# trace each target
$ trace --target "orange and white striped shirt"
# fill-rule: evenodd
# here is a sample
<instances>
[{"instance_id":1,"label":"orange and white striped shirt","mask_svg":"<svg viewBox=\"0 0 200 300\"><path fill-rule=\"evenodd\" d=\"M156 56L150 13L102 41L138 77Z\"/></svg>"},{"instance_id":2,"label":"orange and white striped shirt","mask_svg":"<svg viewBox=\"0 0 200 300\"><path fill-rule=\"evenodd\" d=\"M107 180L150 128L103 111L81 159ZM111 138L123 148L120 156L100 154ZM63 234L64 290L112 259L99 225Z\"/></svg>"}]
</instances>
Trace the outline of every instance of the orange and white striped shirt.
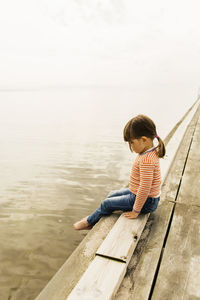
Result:
<instances>
[{"instance_id":1,"label":"orange and white striped shirt","mask_svg":"<svg viewBox=\"0 0 200 300\"><path fill-rule=\"evenodd\" d=\"M149 197L157 197L160 195L161 179L161 173L160 168L159 157L157 156L155 148L152 148L141 154L138 154L133 164L131 172L129 186L129 190L136 195L136 197L133 209L138 212L140 212L148 196Z\"/></svg>"}]
</instances>

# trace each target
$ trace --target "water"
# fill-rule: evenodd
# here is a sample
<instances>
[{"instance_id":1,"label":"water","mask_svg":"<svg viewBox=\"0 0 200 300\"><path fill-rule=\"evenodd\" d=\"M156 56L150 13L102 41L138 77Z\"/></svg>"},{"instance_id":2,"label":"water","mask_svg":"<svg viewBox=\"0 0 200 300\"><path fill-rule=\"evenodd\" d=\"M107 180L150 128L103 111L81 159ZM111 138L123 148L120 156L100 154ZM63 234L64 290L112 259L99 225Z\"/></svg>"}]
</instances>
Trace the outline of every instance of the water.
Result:
<instances>
[{"instance_id":1,"label":"water","mask_svg":"<svg viewBox=\"0 0 200 300\"><path fill-rule=\"evenodd\" d=\"M129 88L112 88L73 87L58 90L6 91L0 93L0 136L1 140L0 155L1 166L0 170L1 180L0 207L0 299L34 299L82 240L86 233L74 231L72 225L76 221L92 212L112 189L125 187L128 182L130 170L134 155L130 153L128 146L123 140L123 128L127 121L133 116L139 113L144 113L151 117L157 125L159 135L164 138L195 100L191 99L187 102L178 101L167 96L168 101L160 101L160 95L151 94L149 90L140 91Z\"/></svg>"}]
</instances>

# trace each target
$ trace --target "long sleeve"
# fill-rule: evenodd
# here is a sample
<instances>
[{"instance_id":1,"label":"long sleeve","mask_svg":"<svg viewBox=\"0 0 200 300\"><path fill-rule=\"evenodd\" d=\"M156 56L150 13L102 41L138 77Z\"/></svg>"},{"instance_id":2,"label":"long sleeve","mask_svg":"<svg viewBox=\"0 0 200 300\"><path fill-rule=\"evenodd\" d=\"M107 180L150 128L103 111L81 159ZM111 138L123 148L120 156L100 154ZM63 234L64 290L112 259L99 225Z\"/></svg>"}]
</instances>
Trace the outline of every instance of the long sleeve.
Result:
<instances>
[{"instance_id":1,"label":"long sleeve","mask_svg":"<svg viewBox=\"0 0 200 300\"><path fill-rule=\"evenodd\" d=\"M135 211L140 212L146 200L149 195L150 190L152 185L154 169L155 169L155 165L148 162L142 162L139 167L140 182L138 190L137 190L135 202L133 208Z\"/></svg>"}]
</instances>

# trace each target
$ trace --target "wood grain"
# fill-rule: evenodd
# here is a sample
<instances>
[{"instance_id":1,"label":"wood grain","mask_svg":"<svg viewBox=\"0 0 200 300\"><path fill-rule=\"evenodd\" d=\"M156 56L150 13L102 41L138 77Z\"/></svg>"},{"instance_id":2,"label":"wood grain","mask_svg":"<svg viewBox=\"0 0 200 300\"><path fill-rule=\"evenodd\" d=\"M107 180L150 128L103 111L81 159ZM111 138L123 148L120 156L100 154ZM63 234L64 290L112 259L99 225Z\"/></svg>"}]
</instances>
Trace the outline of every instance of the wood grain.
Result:
<instances>
[{"instance_id":1,"label":"wood grain","mask_svg":"<svg viewBox=\"0 0 200 300\"><path fill-rule=\"evenodd\" d=\"M145 225L148 218L149 214L144 215L139 215L137 219L129 219L121 215L105 239L96 252L96 255L101 255L107 257L114 258L122 261L128 263L136 246L138 242Z\"/></svg>"},{"instance_id":2,"label":"wood grain","mask_svg":"<svg viewBox=\"0 0 200 300\"><path fill-rule=\"evenodd\" d=\"M178 203L176 206L167 242L158 276L154 290L152 299L195 299L200 298L200 227L200 207L193 205L196 204L200 205L200 195L199 191L200 175L200 152L198 151L200 144L200 120L198 119L188 158L187 164L184 172L181 186L178 198Z\"/></svg>"},{"instance_id":3,"label":"wood grain","mask_svg":"<svg viewBox=\"0 0 200 300\"><path fill-rule=\"evenodd\" d=\"M200 226L200 209L193 206L178 205L175 210L170 232L164 252L161 265L155 287L152 296L152 300L163 299L163 300L174 299L200 299L200 236L199 232Z\"/></svg>"},{"instance_id":4,"label":"wood grain","mask_svg":"<svg viewBox=\"0 0 200 300\"><path fill-rule=\"evenodd\" d=\"M75 300L79 299L84 300L109 300L113 298L121 282L121 281L125 274L127 265L125 263L114 260L109 259L100 257L101 256L96 256L89 266L88 268L75 287L72 292L67 298L67 300Z\"/></svg>"}]
</instances>

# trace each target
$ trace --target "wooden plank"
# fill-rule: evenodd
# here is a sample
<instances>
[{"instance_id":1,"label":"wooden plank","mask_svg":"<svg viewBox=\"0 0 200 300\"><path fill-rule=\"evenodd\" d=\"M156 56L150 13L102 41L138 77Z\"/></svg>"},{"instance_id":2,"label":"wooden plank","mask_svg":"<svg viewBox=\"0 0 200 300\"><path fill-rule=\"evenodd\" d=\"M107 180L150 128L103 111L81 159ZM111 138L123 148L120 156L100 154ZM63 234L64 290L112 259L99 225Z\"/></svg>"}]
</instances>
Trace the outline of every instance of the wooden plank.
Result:
<instances>
[{"instance_id":1,"label":"wooden plank","mask_svg":"<svg viewBox=\"0 0 200 300\"><path fill-rule=\"evenodd\" d=\"M200 247L200 237L199 233L200 227L200 207L192 205L195 203L199 205L200 203L199 185L200 181L200 155L199 151L200 139L199 133L200 129L200 120L198 120L188 158L188 160L183 177L178 199L181 204L176 206L168 238L154 290L152 299L195 299L200 298Z\"/></svg>"},{"instance_id":2,"label":"wooden plank","mask_svg":"<svg viewBox=\"0 0 200 300\"><path fill-rule=\"evenodd\" d=\"M114 299L117 300L131 299L138 300L148 300L150 294L151 288L159 258L162 251L162 246L166 231L172 211L173 205L170 203L165 202L162 206L158 207L157 211L149 217L150 229L147 222L146 228L147 228L144 232L144 238L142 235L137 247L135 252L134 252L132 257L128 266L128 271L126 274ZM153 236L152 231L158 233L157 239L151 240Z\"/></svg>"},{"instance_id":3,"label":"wooden plank","mask_svg":"<svg viewBox=\"0 0 200 300\"><path fill-rule=\"evenodd\" d=\"M104 241L100 246L96 252L96 255L100 255L108 257L117 259L128 263L136 246L138 242L147 220L149 215L150 214L144 215L139 215L137 219L128 219L121 215L109 233Z\"/></svg>"},{"instance_id":4,"label":"wooden plank","mask_svg":"<svg viewBox=\"0 0 200 300\"><path fill-rule=\"evenodd\" d=\"M163 182L165 178L166 177L171 165L171 164L175 157L177 150L178 149L181 142L186 131L186 130L195 114L199 106L199 103L200 101L197 101L193 108L187 116L179 126L178 128L168 143L166 149L166 155L164 159L160 160L160 164L162 172L162 178Z\"/></svg>"},{"instance_id":5,"label":"wooden plank","mask_svg":"<svg viewBox=\"0 0 200 300\"><path fill-rule=\"evenodd\" d=\"M186 131L182 141L176 154L175 159L165 180L162 186L161 202L156 212L151 215L147 223L147 229L148 227L148 223L152 223L150 231L149 230L148 240L144 237L144 241L138 244L140 250L133 254L130 263L128 267L129 271L126 275L114 299L117 300L129 299L140 300L148 300L150 293L156 270L162 250L163 243L174 204L167 201L171 200L175 201L178 188L182 175L182 173L189 148L191 139L195 128L196 123L200 113L200 107L199 107ZM129 291L127 296L127 290Z\"/></svg>"},{"instance_id":6,"label":"wooden plank","mask_svg":"<svg viewBox=\"0 0 200 300\"><path fill-rule=\"evenodd\" d=\"M188 162L187 163L182 181L182 185L187 187L187 189L181 189L178 197L177 202L186 203L184 204L200 205L199 199L197 196L199 192L200 180L200 157L199 153L200 145L200 118L199 118L195 131L188 158Z\"/></svg>"},{"instance_id":7,"label":"wooden plank","mask_svg":"<svg viewBox=\"0 0 200 300\"><path fill-rule=\"evenodd\" d=\"M114 260L109 259L100 257L101 256L96 256L89 266L88 268L69 296L68 295L67 300L75 300L79 299L84 300L109 300L113 298L121 282L121 281L125 274L127 266L125 263Z\"/></svg>"},{"instance_id":8,"label":"wooden plank","mask_svg":"<svg viewBox=\"0 0 200 300\"><path fill-rule=\"evenodd\" d=\"M193 206L188 207L187 205L178 205L175 210L171 227L166 246L164 252L156 284L153 291L152 300L163 299L163 300L174 299L200 299L200 236L199 232L200 228L200 209Z\"/></svg>"}]
</instances>

